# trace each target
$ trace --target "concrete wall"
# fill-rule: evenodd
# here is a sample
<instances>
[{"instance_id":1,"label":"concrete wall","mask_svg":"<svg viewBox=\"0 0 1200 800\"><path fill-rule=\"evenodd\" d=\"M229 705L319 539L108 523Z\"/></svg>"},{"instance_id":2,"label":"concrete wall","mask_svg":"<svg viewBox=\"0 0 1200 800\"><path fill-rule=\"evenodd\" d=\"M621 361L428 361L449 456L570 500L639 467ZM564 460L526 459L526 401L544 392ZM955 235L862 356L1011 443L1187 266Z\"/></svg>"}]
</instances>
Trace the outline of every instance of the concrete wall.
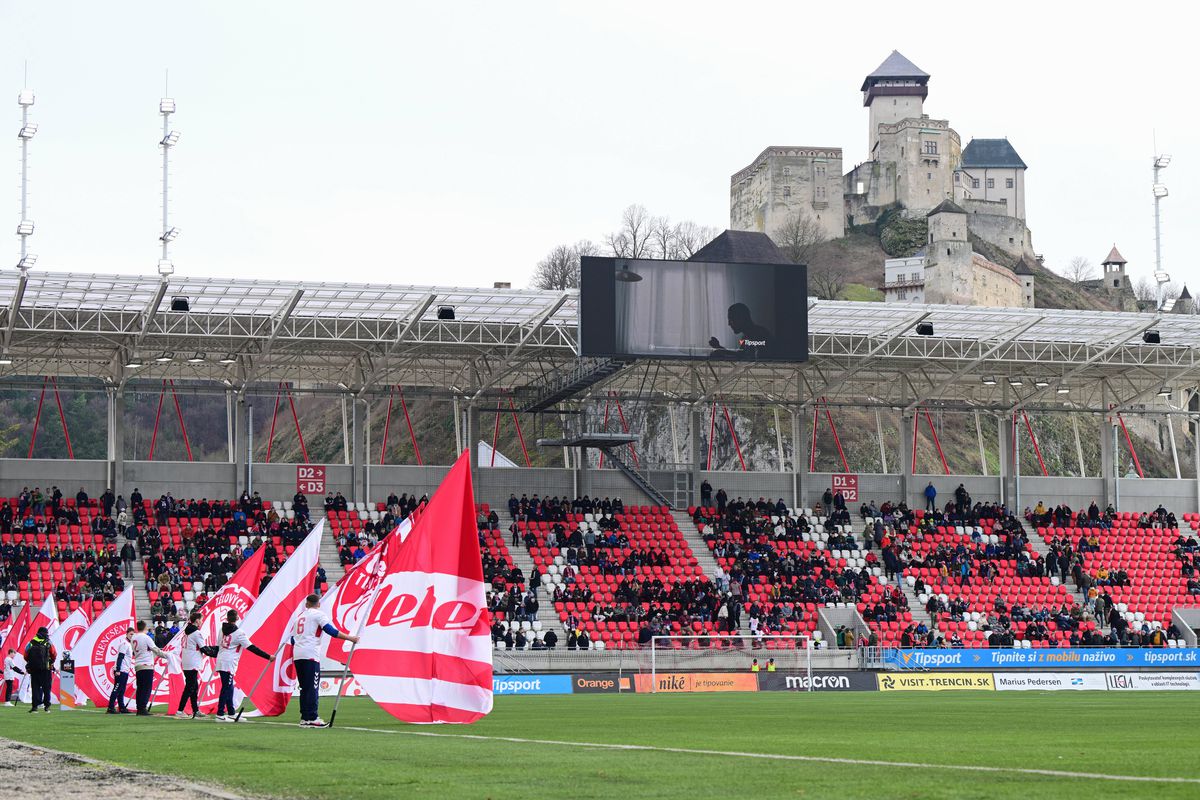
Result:
<instances>
[{"instance_id":1,"label":"concrete wall","mask_svg":"<svg viewBox=\"0 0 1200 800\"><path fill-rule=\"evenodd\" d=\"M1178 515L1184 512L1200 512L1200 505L1197 500L1197 482L1192 480L1162 479L1119 479L1118 484L1118 510L1127 511L1141 511L1154 509L1161 503L1164 507Z\"/></svg>"},{"instance_id":2,"label":"concrete wall","mask_svg":"<svg viewBox=\"0 0 1200 800\"><path fill-rule=\"evenodd\" d=\"M107 465L105 461L93 460L31 459L0 459L0 497L16 497L24 487L31 488L40 487L45 491L56 484L66 496L74 497L81 486L93 497L99 496L106 488Z\"/></svg>"},{"instance_id":3,"label":"concrete wall","mask_svg":"<svg viewBox=\"0 0 1200 800\"><path fill-rule=\"evenodd\" d=\"M1034 507L1040 499L1048 504L1066 503L1074 509L1086 508L1093 499L1100 505L1104 505L1104 480L1099 478L1057 477L1021 477L1019 483L1019 498L1020 511L1027 507Z\"/></svg>"}]
</instances>

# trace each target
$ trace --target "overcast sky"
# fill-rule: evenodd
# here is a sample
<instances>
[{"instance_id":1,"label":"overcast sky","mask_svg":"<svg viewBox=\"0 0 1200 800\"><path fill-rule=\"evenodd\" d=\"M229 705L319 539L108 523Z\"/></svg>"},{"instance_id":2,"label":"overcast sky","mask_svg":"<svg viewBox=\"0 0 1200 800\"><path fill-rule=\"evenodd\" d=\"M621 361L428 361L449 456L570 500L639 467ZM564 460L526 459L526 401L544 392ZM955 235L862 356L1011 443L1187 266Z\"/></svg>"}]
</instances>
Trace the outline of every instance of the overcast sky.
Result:
<instances>
[{"instance_id":1,"label":"overcast sky","mask_svg":"<svg viewBox=\"0 0 1200 800\"><path fill-rule=\"evenodd\" d=\"M579 3L54 2L0 4L0 94L8 123L8 219L18 218L17 96L26 60L39 128L31 158L37 269L152 274L158 258L161 98L167 68L181 139L172 166L172 221L183 231L172 252L178 275L485 285L499 279L525 286L534 263L556 244L604 236L633 201L672 218L727 226L729 177L769 145L841 146L846 170L866 158L867 116L858 89L864 76L896 48L932 76L926 112L949 121L962 137L1008 137L1027 164L1027 211L1036 249L1056 269L1078 254L1098 263L1115 241L1137 276L1153 272L1152 135L1174 159L1164 176L1164 268L1200 289L1200 267L1185 239L1199 217L1197 107L1190 94L1195 74L1195 25L1151 6L1090 4L824 5L681 2ZM18 245L14 235L0 269L15 263Z\"/></svg>"}]
</instances>

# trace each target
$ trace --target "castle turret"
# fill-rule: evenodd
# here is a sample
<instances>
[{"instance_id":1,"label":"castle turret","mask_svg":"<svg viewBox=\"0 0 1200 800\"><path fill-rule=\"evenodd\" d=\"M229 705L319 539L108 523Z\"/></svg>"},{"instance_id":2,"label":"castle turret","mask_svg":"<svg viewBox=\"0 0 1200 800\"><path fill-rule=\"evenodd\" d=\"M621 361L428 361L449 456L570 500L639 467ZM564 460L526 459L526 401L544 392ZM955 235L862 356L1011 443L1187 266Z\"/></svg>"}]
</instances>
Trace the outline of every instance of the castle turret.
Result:
<instances>
[{"instance_id":1,"label":"castle turret","mask_svg":"<svg viewBox=\"0 0 1200 800\"><path fill-rule=\"evenodd\" d=\"M1173 313L1185 314L1192 315L1196 313L1196 304L1185 283L1172 309Z\"/></svg>"},{"instance_id":2,"label":"castle turret","mask_svg":"<svg viewBox=\"0 0 1200 800\"><path fill-rule=\"evenodd\" d=\"M1021 283L1022 291L1022 307L1032 308L1035 304L1035 275L1033 267L1023 255L1013 269L1013 273Z\"/></svg>"},{"instance_id":3,"label":"castle turret","mask_svg":"<svg viewBox=\"0 0 1200 800\"><path fill-rule=\"evenodd\" d=\"M923 112L923 101L928 95L927 84L930 76L898 52L894 50L876 69L865 78L861 88L863 92L863 104L870 109L869 134L869 155L874 158L878 138L878 125L883 124L892 124L905 119L920 119Z\"/></svg>"},{"instance_id":4,"label":"castle turret","mask_svg":"<svg viewBox=\"0 0 1200 800\"><path fill-rule=\"evenodd\" d=\"M972 288L972 249L969 242L968 229L968 217L967 212L948 198L935 207L927 216L928 236L926 251L925 298L927 303L952 304L971 304Z\"/></svg>"},{"instance_id":5,"label":"castle turret","mask_svg":"<svg viewBox=\"0 0 1200 800\"><path fill-rule=\"evenodd\" d=\"M1102 263L1102 286L1111 293L1119 292L1126 286L1126 261L1121 255L1114 244L1109 254Z\"/></svg>"}]
</instances>

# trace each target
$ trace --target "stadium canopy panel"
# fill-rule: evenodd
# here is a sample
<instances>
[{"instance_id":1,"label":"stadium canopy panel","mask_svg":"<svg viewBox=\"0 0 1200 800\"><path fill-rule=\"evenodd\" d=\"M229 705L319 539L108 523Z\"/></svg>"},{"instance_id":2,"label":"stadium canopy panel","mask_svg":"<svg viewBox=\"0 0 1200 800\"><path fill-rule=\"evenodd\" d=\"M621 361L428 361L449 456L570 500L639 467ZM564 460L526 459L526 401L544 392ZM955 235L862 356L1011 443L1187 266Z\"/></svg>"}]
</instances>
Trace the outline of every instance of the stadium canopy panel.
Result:
<instances>
[{"instance_id":1,"label":"stadium canopy panel","mask_svg":"<svg viewBox=\"0 0 1200 800\"><path fill-rule=\"evenodd\" d=\"M370 394L395 384L429 394L473 400L513 392L523 396L578 369L578 296L575 292L168 277L0 272L0 331L6 364L0 367L0 380L11 386L46 375L118 385L131 381L173 379L179 384L221 391L289 383L301 390ZM759 365L728 361L639 359L611 370L572 399L614 391L648 400L800 406L823 400L826 404L911 409L921 405L1011 411L1024 408L1102 412L1156 403L1162 388L1187 389L1200 381L1200 318L1182 315L809 301L809 362Z\"/></svg>"}]
</instances>

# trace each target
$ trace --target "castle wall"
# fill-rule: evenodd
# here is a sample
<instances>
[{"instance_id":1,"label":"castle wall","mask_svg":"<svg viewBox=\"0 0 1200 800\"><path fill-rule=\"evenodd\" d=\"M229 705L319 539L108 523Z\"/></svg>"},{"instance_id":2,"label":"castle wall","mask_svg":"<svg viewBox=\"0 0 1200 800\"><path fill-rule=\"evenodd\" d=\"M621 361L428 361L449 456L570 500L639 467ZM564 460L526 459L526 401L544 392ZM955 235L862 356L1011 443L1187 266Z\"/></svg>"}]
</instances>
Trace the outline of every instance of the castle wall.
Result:
<instances>
[{"instance_id":1,"label":"castle wall","mask_svg":"<svg viewBox=\"0 0 1200 800\"><path fill-rule=\"evenodd\" d=\"M1031 234L1023 220L1003 214L991 213L982 213L976 209L984 205L978 202L967 201L963 207L968 211L968 225L970 232L1016 258L1025 255L1032 259L1036 257L1033 250ZM996 205L990 203L986 206Z\"/></svg>"},{"instance_id":2,"label":"castle wall","mask_svg":"<svg viewBox=\"0 0 1200 800\"><path fill-rule=\"evenodd\" d=\"M906 119L894 124L882 124L878 126L878 143L875 149L875 163L892 164L896 175L893 194L888 196L879 192L868 193L873 206L899 202L913 214L931 209L943 200L954 197L954 174L961 161L961 146L958 134L950 128L948 121L923 118Z\"/></svg>"},{"instance_id":3,"label":"castle wall","mask_svg":"<svg viewBox=\"0 0 1200 800\"><path fill-rule=\"evenodd\" d=\"M972 305L1002 307L1020 307L1024 305L1023 300L1024 294L1022 280L1011 271L976 254L972 260Z\"/></svg>"},{"instance_id":4,"label":"castle wall","mask_svg":"<svg viewBox=\"0 0 1200 800\"><path fill-rule=\"evenodd\" d=\"M766 149L753 163L731 177L730 200L730 229L763 232L775 239L793 214L804 213L818 220L827 239L841 238L846 233L843 196L842 151L838 148L772 147Z\"/></svg>"},{"instance_id":5,"label":"castle wall","mask_svg":"<svg viewBox=\"0 0 1200 800\"><path fill-rule=\"evenodd\" d=\"M1024 169L1010 168L964 168L959 170L955 185L956 199L960 198L964 201L974 200L1004 203L1004 213L1025 220L1025 192ZM1013 186L1007 185L1011 181Z\"/></svg>"}]
</instances>

